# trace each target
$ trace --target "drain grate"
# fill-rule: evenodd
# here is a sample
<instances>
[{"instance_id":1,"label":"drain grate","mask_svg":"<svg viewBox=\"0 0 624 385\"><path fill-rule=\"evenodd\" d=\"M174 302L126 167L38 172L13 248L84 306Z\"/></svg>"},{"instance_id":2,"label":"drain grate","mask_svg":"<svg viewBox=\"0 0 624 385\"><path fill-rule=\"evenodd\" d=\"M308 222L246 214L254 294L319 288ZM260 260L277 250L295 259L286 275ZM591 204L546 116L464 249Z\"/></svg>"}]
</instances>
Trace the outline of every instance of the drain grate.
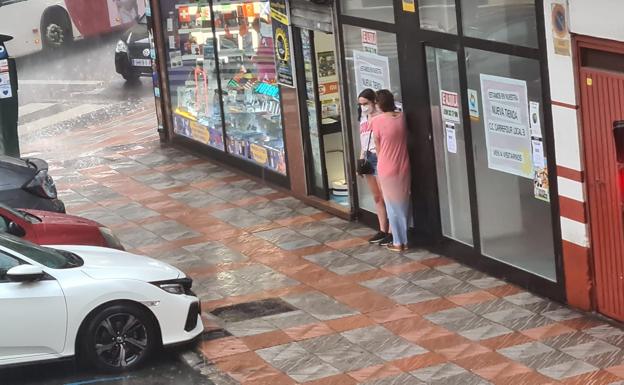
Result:
<instances>
[{"instance_id":1,"label":"drain grate","mask_svg":"<svg viewBox=\"0 0 624 385\"><path fill-rule=\"evenodd\" d=\"M260 300L215 309L211 313L227 323L237 322L290 312L298 310L279 298L272 298L270 299Z\"/></svg>"}]
</instances>

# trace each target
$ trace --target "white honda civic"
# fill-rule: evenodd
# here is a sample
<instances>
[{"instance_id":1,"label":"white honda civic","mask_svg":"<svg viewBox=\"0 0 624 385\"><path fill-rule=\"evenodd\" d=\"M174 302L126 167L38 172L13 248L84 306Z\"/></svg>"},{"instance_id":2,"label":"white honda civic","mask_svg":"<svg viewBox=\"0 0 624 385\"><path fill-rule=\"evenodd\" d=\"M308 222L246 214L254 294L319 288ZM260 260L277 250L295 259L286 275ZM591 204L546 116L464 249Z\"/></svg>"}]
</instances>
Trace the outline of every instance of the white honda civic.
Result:
<instances>
[{"instance_id":1,"label":"white honda civic","mask_svg":"<svg viewBox=\"0 0 624 385\"><path fill-rule=\"evenodd\" d=\"M5 234L0 234L0 366L76 356L103 370L129 370L141 364L160 346L188 342L203 332L199 299L191 291L192 281L176 268L150 258L111 249L86 246L64 246L42 247Z\"/></svg>"}]
</instances>

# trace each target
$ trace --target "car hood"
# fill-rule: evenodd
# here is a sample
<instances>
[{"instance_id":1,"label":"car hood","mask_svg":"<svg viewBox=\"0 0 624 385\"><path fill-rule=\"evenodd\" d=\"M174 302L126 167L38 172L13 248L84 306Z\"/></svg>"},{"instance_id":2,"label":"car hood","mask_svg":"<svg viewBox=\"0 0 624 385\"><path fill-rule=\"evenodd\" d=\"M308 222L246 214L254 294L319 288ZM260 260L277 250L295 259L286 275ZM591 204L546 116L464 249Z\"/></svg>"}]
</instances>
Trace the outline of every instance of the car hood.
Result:
<instances>
[{"instance_id":1,"label":"car hood","mask_svg":"<svg viewBox=\"0 0 624 385\"><path fill-rule=\"evenodd\" d=\"M79 268L86 274L95 279L125 279L138 280L148 282L161 281L182 278L186 275L175 267L145 256L136 255L130 253L108 248L88 246L70 246L62 245L60 246L50 246L50 247L68 251L78 255L84 260L84 265Z\"/></svg>"},{"instance_id":2,"label":"car hood","mask_svg":"<svg viewBox=\"0 0 624 385\"><path fill-rule=\"evenodd\" d=\"M62 214L53 212L37 210L27 209L21 209L21 210L34 216L40 219L44 225L78 225L94 227L102 227L104 226L96 222L88 219L66 214Z\"/></svg>"}]
</instances>

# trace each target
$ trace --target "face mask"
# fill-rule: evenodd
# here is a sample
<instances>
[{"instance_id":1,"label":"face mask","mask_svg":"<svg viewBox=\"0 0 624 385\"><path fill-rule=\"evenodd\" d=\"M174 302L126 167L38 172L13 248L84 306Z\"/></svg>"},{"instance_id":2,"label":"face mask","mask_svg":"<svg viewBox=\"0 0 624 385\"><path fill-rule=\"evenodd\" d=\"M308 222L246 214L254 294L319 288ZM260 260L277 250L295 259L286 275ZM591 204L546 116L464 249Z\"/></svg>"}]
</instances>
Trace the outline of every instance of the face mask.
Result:
<instances>
[{"instance_id":1,"label":"face mask","mask_svg":"<svg viewBox=\"0 0 624 385\"><path fill-rule=\"evenodd\" d=\"M370 107L367 105L363 105L365 106L361 106L361 110L363 114L368 114L370 110Z\"/></svg>"}]
</instances>

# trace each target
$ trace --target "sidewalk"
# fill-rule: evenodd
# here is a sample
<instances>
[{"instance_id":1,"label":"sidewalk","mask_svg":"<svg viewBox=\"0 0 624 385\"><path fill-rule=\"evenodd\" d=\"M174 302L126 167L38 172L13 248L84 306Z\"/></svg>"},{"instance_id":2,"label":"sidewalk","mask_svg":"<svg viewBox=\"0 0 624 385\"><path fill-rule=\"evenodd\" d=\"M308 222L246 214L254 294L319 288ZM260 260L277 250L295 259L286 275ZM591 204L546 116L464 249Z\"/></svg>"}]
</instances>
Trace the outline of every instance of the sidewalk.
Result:
<instances>
[{"instance_id":1,"label":"sidewalk","mask_svg":"<svg viewBox=\"0 0 624 385\"><path fill-rule=\"evenodd\" d=\"M22 151L48 159L69 212L95 219L113 228L130 251L145 254L175 264L194 278L194 289L202 300L207 331L199 348L209 364L203 370L216 384L275 385L305 384L310 385L413 385L417 384L454 385L624 384L624 331L579 313L422 249L396 254L365 242L373 230L316 210L279 191L207 161L173 148L160 148L151 109L114 121L29 142Z\"/></svg>"}]
</instances>

